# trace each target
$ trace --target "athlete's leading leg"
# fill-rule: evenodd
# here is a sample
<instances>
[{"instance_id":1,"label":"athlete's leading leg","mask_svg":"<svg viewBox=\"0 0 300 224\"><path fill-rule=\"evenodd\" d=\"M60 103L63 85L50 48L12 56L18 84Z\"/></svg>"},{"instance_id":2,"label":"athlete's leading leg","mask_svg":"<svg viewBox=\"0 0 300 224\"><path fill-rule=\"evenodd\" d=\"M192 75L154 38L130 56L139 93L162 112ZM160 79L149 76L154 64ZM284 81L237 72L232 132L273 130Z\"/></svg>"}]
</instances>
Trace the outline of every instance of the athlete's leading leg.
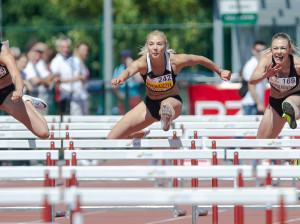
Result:
<instances>
[{"instance_id":1,"label":"athlete's leading leg","mask_svg":"<svg viewBox=\"0 0 300 224\"><path fill-rule=\"evenodd\" d=\"M22 99L16 102L11 101L11 97L12 93L7 96L2 105L0 105L0 109L4 110L5 111L23 124L34 134L40 138L41 138L45 139L49 137L49 131L47 123L45 119L37 110L32 104L29 100L25 104Z\"/></svg>"},{"instance_id":2,"label":"athlete's leading leg","mask_svg":"<svg viewBox=\"0 0 300 224\"><path fill-rule=\"evenodd\" d=\"M107 137L107 139L121 139L138 138L139 133L140 134L144 135L144 130L141 130L147 127L156 121L158 121L156 119L152 117L146 106L144 102L141 102L135 107L123 116L121 120L115 125L109 133Z\"/></svg>"}]
</instances>

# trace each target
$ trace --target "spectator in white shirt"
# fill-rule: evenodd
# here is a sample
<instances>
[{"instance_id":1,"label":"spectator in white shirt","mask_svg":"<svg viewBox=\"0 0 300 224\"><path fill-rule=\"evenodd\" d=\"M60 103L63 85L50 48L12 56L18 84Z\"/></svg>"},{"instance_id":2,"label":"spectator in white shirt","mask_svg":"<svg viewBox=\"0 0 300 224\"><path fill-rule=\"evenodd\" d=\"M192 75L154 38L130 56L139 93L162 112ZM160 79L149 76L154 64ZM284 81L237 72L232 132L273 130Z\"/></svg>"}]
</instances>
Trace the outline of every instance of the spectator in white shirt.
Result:
<instances>
[{"instance_id":1,"label":"spectator in white shirt","mask_svg":"<svg viewBox=\"0 0 300 224\"><path fill-rule=\"evenodd\" d=\"M76 70L79 70L82 77L82 79L77 81L73 83L74 89L74 90L71 101L71 115L88 115L89 113L89 96L88 89L86 81L88 79L89 75L89 71L85 64L85 60L88 54L89 50L88 44L84 42L80 42L77 46L74 52L74 65L76 68Z\"/></svg>"},{"instance_id":2,"label":"spectator in white shirt","mask_svg":"<svg viewBox=\"0 0 300 224\"><path fill-rule=\"evenodd\" d=\"M71 55L71 40L67 38L61 38L56 41L56 49L58 53L56 55L53 59L50 64L50 71L53 73L59 73L60 77L59 82L60 82L59 89L59 109L58 113L61 115L70 115L70 103L74 89L73 83L76 81L81 80L82 78L78 70L75 70L74 61Z\"/></svg>"}]
</instances>

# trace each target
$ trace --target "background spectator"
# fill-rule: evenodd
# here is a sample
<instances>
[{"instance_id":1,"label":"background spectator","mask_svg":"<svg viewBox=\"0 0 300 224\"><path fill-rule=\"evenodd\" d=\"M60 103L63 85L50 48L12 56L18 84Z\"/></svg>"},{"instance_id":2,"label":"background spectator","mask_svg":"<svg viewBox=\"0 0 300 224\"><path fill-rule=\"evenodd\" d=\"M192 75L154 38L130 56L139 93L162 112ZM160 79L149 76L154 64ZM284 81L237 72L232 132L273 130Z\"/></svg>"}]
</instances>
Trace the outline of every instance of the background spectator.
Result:
<instances>
[{"instance_id":1,"label":"background spectator","mask_svg":"<svg viewBox=\"0 0 300 224\"><path fill-rule=\"evenodd\" d=\"M133 108L138 104L141 102L142 98L141 99L140 87L143 82L143 80L139 73L137 73L137 74L130 78L122 85L112 86L113 90L115 94L118 98L118 107L119 111L118 111L120 115L124 115L125 113L125 106L128 102L129 108L126 108L130 110ZM133 56L132 51L128 49L124 49L120 54L120 58L121 64L119 65L114 69L113 78L117 78L123 70L124 71L133 61ZM127 103L126 100L126 96L128 97L128 101Z\"/></svg>"}]
</instances>

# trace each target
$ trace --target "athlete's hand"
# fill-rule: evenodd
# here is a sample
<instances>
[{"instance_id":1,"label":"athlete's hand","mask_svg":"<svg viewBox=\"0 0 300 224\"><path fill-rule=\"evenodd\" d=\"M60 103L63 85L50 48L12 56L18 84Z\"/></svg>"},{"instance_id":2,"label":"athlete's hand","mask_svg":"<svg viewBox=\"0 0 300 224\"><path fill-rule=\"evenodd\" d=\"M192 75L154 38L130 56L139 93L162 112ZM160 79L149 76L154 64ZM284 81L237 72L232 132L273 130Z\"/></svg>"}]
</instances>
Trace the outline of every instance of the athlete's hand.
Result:
<instances>
[{"instance_id":1,"label":"athlete's hand","mask_svg":"<svg viewBox=\"0 0 300 224\"><path fill-rule=\"evenodd\" d=\"M221 79L224 81L230 81L231 77L231 72L228 70L222 70L220 74Z\"/></svg>"},{"instance_id":2,"label":"athlete's hand","mask_svg":"<svg viewBox=\"0 0 300 224\"><path fill-rule=\"evenodd\" d=\"M269 64L269 65L265 67L265 71L264 76L266 78L275 76L279 72L283 69L282 68L280 65L276 64L277 65L273 67L273 63Z\"/></svg>"},{"instance_id":3,"label":"athlete's hand","mask_svg":"<svg viewBox=\"0 0 300 224\"><path fill-rule=\"evenodd\" d=\"M118 78L114 78L113 80L112 78L111 84L114 85L123 85L123 81L122 81Z\"/></svg>"},{"instance_id":4,"label":"athlete's hand","mask_svg":"<svg viewBox=\"0 0 300 224\"><path fill-rule=\"evenodd\" d=\"M11 100L15 102L22 98L23 94L23 90L14 90L12 95Z\"/></svg>"}]
</instances>

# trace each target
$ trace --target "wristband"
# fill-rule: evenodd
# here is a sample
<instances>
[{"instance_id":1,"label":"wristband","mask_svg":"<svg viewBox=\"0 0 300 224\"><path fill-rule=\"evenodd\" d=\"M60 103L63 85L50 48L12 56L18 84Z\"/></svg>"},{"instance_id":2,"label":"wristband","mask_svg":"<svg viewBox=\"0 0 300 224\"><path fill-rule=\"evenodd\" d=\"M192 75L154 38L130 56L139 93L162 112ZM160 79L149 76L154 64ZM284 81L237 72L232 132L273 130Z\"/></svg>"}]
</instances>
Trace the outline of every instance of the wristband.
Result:
<instances>
[{"instance_id":1,"label":"wristband","mask_svg":"<svg viewBox=\"0 0 300 224\"><path fill-rule=\"evenodd\" d=\"M221 73L223 70L221 67L218 73L220 76L221 74Z\"/></svg>"}]
</instances>

